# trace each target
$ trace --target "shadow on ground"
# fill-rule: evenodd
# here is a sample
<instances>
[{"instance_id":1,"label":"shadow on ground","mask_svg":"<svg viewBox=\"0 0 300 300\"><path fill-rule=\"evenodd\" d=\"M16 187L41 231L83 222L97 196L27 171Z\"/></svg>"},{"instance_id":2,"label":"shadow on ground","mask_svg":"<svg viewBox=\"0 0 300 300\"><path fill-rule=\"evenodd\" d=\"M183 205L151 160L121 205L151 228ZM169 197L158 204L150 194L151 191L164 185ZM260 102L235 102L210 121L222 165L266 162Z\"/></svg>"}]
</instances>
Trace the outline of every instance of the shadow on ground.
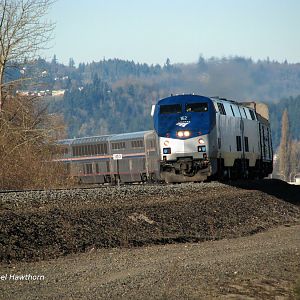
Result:
<instances>
[{"instance_id":1,"label":"shadow on ground","mask_svg":"<svg viewBox=\"0 0 300 300\"><path fill-rule=\"evenodd\" d=\"M300 186L292 185L284 181L277 179L265 179L263 180L250 180L241 181L243 180L235 181L225 182L225 184L239 188L250 190L257 190L265 193L275 197L284 201L295 205L300 206Z\"/></svg>"}]
</instances>

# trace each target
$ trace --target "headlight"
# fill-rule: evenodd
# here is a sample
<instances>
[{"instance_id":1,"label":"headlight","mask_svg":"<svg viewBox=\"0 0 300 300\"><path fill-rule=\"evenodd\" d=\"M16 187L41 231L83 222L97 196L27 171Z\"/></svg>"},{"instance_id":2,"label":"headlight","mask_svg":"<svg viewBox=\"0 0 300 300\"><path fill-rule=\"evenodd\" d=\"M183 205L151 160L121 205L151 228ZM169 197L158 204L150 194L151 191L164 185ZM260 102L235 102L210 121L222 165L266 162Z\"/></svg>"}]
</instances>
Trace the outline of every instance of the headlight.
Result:
<instances>
[{"instance_id":1,"label":"headlight","mask_svg":"<svg viewBox=\"0 0 300 300\"><path fill-rule=\"evenodd\" d=\"M179 138L186 137L190 137L191 133L191 132L187 130L185 131L179 131L178 130L177 135Z\"/></svg>"},{"instance_id":2,"label":"headlight","mask_svg":"<svg viewBox=\"0 0 300 300\"><path fill-rule=\"evenodd\" d=\"M177 134L178 137L183 137L184 135L183 131L178 131Z\"/></svg>"},{"instance_id":3,"label":"headlight","mask_svg":"<svg viewBox=\"0 0 300 300\"><path fill-rule=\"evenodd\" d=\"M190 135L190 131L185 131L183 132L184 136L185 137L189 137Z\"/></svg>"},{"instance_id":4,"label":"headlight","mask_svg":"<svg viewBox=\"0 0 300 300\"><path fill-rule=\"evenodd\" d=\"M205 144L204 140L201 138L199 138L198 143L201 144Z\"/></svg>"}]
</instances>

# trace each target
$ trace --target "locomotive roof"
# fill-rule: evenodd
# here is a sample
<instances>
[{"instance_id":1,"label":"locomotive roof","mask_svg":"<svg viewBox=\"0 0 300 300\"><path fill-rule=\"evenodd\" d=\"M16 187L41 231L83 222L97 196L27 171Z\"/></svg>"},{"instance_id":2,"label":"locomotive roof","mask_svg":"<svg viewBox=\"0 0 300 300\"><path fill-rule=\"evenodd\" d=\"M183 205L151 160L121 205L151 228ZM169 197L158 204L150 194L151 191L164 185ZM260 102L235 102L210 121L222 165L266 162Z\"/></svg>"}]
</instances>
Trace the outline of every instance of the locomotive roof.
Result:
<instances>
[{"instance_id":1,"label":"locomotive roof","mask_svg":"<svg viewBox=\"0 0 300 300\"><path fill-rule=\"evenodd\" d=\"M169 104L173 103L174 99L173 99L175 96L178 103L185 102L186 100L186 96L194 96L189 98L189 101L193 102L200 98L203 100L210 100L214 102L227 103L236 105L244 107L252 110L261 116L260 117L265 121L263 122L268 122L269 118L269 114L268 107L265 103L255 101L243 102L239 102L234 100L221 97L217 96L213 96L209 97L200 95L192 94L177 94L175 95L171 94L171 96L158 100L158 104L161 104L161 102L164 104Z\"/></svg>"},{"instance_id":2,"label":"locomotive roof","mask_svg":"<svg viewBox=\"0 0 300 300\"><path fill-rule=\"evenodd\" d=\"M210 99L210 97L200 95L190 94L175 94L177 95L170 94L172 95L159 100L158 102L159 106L161 104L173 104L174 100L175 96L176 97L176 101L178 104L181 103L185 103L186 101L186 97L189 97L189 101L194 102L200 101L198 100L201 99L205 101L209 101ZM191 96L193 97L190 97Z\"/></svg>"}]
</instances>

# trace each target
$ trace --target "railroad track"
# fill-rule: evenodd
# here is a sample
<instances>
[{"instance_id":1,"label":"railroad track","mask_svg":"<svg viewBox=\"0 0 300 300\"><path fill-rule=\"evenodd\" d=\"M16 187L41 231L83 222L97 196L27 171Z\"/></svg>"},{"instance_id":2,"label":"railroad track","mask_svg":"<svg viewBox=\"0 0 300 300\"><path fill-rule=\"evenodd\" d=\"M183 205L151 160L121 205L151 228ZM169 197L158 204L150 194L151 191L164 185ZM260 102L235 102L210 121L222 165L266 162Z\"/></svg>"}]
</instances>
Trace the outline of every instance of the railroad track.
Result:
<instances>
[{"instance_id":1,"label":"railroad track","mask_svg":"<svg viewBox=\"0 0 300 300\"><path fill-rule=\"evenodd\" d=\"M25 192L42 192L51 191L53 192L58 191L79 190L89 190L99 188L114 188L128 186L155 186L168 185L165 183L133 183L127 184L121 183L120 185L102 184L93 184L86 186L77 186L65 188L42 189L36 189L8 190L0 190L0 194L18 193Z\"/></svg>"}]
</instances>

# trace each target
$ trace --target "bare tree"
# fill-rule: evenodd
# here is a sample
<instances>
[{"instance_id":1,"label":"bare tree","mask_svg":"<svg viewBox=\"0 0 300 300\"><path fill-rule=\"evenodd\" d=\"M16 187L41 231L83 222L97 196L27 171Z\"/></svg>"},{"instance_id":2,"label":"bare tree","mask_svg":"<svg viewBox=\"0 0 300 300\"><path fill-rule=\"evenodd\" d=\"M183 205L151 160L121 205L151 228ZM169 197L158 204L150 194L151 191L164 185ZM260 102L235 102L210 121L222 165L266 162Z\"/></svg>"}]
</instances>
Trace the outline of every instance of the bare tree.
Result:
<instances>
[{"instance_id":1,"label":"bare tree","mask_svg":"<svg viewBox=\"0 0 300 300\"><path fill-rule=\"evenodd\" d=\"M51 37L54 28L54 24L46 20L45 18L50 7L53 4L54 0L0 0L0 111L1 113L9 88L12 83L5 80L5 73L7 68L22 63L26 60L29 61L36 57L38 51L46 48L47 43Z\"/></svg>"},{"instance_id":2,"label":"bare tree","mask_svg":"<svg viewBox=\"0 0 300 300\"><path fill-rule=\"evenodd\" d=\"M290 181L293 181L295 177L300 171L300 142L295 140L291 142L291 146L290 165Z\"/></svg>"},{"instance_id":3,"label":"bare tree","mask_svg":"<svg viewBox=\"0 0 300 300\"><path fill-rule=\"evenodd\" d=\"M287 109L285 109L282 116L282 122L281 139L279 153L279 171L281 175L283 180L288 181L290 172L290 162L291 146L291 142L290 135L288 114Z\"/></svg>"},{"instance_id":4,"label":"bare tree","mask_svg":"<svg viewBox=\"0 0 300 300\"><path fill-rule=\"evenodd\" d=\"M58 116L49 115L47 111L38 98L34 98L23 96L14 96L6 103L5 108L0 115L0 189L40 188L57 186L61 184L65 184L68 178L63 176L64 172L64 166L52 160L53 156L59 153L60 150L55 142L59 138L64 134L64 127L61 118Z\"/></svg>"}]
</instances>

